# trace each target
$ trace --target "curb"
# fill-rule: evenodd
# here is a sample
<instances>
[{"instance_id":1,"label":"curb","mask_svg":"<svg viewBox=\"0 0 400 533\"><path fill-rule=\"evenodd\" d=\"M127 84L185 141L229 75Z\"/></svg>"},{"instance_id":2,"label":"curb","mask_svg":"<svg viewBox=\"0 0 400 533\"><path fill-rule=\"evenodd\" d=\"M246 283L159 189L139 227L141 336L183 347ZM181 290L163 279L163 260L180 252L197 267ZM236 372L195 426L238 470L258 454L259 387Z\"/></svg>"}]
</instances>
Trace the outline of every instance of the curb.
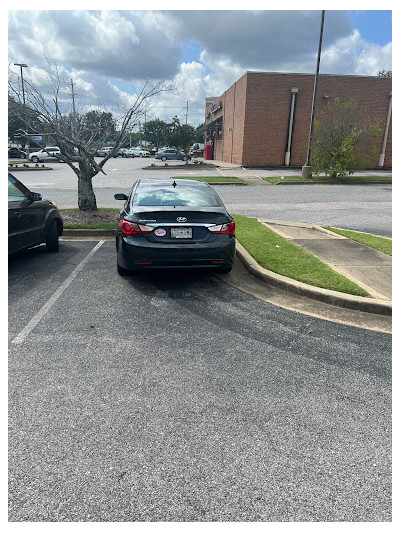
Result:
<instances>
[{"instance_id":1,"label":"curb","mask_svg":"<svg viewBox=\"0 0 400 533\"><path fill-rule=\"evenodd\" d=\"M359 181L352 181L354 182L349 181L345 183L341 182L333 182L335 181L328 182L324 182L302 181L285 181L283 180L271 185L365 185L388 184L392 184L392 180L373 181L369 181L364 183Z\"/></svg>"},{"instance_id":2,"label":"curb","mask_svg":"<svg viewBox=\"0 0 400 533\"><path fill-rule=\"evenodd\" d=\"M42 167L44 168L38 167L28 167L30 168L24 167L8 167L8 171L10 172L15 171L34 171L53 170L53 168L49 167Z\"/></svg>"},{"instance_id":3,"label":"curb","mask_svg":"<svg viewBox=\"0 0 400 533\"><path fill-rule=\"evenodd\" d=\"M326 289L311 286L275 273L260 266L238 241L236 241L236 251L239 258L250 273L259 279L275 287L333 305L349 309L388 316L392 316L392 304L387 301L350 295Z\"/></svg>"}]
</instances>

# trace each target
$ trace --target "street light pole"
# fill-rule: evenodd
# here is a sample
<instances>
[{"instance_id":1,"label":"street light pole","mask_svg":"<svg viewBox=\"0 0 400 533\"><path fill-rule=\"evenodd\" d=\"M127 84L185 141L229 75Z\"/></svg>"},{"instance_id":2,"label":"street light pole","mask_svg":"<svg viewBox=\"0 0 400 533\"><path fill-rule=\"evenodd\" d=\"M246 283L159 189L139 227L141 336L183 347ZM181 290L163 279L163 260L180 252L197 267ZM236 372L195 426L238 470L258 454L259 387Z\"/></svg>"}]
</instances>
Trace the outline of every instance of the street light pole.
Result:
<instances>
[{"instance_id":1,"label":"street light pole","mask_svg":"<svg viewBox=\"0 0 400 533\"><path fill-rule=\"evenodd\" d=\"M307 179L311 177L310 155L311 149L312 137L314 120L315 106L315 102L318 83L320 59L322 42L324 22L325 10L322 9L319 41L319 42L316 71L314 83L314 87L312 105L309 136L308 142L307 157L305 165L302 168L302 178Z\"/></svg>"},{"instance_id":2,"label":"street light pole","mask_svg":"<svg viewBox=\"0 0 400 533\"><path fill-rule=\"evenodd\" d=\"M23 68L27 68L29 66L25 64L14 63L15 66L19 66L20 67L21 79L22 91L23 97L23 99L24 109L26 104L25 99L24 83L23 74ZM25 126L26 132L28 132L28 128L26 120L25 121ZM28 141L28 136L26 139L27 143ZM25 114L25 108L24 110L24 116ZM25 145L26 144L22 145L25 146Z\"/></svg>"}]
</instances>

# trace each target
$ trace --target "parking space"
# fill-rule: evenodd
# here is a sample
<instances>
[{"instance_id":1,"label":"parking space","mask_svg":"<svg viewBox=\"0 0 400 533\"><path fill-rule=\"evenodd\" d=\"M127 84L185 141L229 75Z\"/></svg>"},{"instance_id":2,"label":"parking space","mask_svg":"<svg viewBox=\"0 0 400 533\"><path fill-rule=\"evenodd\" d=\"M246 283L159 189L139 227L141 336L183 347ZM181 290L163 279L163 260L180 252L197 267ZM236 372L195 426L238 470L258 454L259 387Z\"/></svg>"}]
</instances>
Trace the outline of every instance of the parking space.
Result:
<instances>
[{"instance_id":1,"label":"parking space","mask_svg":"<svg viewBox=\"0 0 400 533\"><path fill-rule=\"evenodd\" d=\"M304 316L265 303L226 284L210 273L159 273L120 277L116 271L115 242L63 241L58 254L47 254L42 246L9 261L9 323L10 521L381 521L390 519L390 336Z\"/></svg>"}]
</instances>

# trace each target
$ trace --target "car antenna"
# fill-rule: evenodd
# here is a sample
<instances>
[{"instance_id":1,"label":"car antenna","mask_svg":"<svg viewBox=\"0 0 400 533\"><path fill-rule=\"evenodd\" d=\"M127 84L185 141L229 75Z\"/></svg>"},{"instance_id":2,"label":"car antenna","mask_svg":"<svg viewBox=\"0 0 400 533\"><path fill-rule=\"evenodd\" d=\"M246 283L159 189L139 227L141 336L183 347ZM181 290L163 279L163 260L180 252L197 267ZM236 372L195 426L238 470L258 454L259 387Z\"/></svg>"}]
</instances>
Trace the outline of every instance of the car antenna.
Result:
<instances>
[{"instance_id":1,"label":"car antenna","mask_svg":"<svg viewBox=\"0 0 400 533\"><path fill-rule=\"evenodd\" d=\"M177 186L177 182L176 184L175 179L172 185L174 188Z\"/></svg>"}]
</instances>

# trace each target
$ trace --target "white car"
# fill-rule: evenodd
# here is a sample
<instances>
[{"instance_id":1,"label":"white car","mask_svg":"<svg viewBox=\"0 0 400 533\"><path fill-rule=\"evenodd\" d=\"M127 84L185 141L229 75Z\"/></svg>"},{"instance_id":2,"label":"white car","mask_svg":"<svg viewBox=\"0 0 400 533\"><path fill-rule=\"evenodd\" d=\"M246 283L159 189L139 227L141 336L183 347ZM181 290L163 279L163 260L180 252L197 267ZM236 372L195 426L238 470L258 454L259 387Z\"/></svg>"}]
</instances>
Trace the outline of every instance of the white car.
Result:
<instances>
[{"instance_id":1,"label":"white car","mask_svg":"<svg viewBox=\"0 0 400 533\"><path fill-rule=\"evenodd\" d=\"M112 149L112 147L102 147L96 151L96 155L99 156L105 156L109 154L109 153Z\"/></svg>"},{"instance_id":2,"label":"white car","mask_svg":"<svg viewBox=\"0 0 400 533\"><path fill-rule=\"evenodd\" d=\"M60 150L59 147L47 147L44 149L42 149L36 152L32 152L29 156L29 160L35 163L41 162L44 160L59 160L57 156L61 156Z\"/></svg>"},{"instance_id":3,"label":"white car","mask_svg":"<svg viewBox=\"0 0 400 533\"><path fill-rule=\"evenodd\" d=\"M126 152L128 157L150 157L150 152L146 150L140 149L142 148L131 148Z\"/></svg>"}]
</instances>

